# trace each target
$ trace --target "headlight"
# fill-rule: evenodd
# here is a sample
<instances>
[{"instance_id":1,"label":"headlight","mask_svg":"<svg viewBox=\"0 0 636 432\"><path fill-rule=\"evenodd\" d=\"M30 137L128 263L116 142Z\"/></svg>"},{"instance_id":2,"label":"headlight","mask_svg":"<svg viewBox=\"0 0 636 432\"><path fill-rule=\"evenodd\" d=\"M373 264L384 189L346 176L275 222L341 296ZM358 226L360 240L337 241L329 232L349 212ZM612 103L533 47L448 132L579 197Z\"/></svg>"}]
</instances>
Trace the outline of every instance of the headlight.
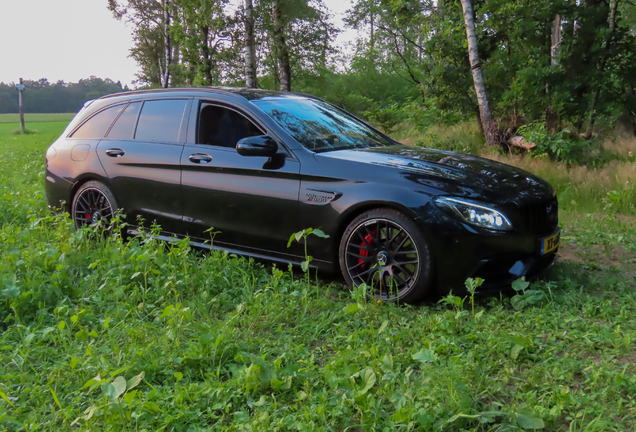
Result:
<instances>
[{"instance_id":1,"label":"headlight","mask_svg":"<svg viewBox=\"0 0 636 432\"><path fill-rule=\"evenodd\" d=\"M504 214L494 209L473 202L447 197L438 197L433 200L438 206L449 213L459 217L459 218L467 223L484 228L495 230L508 230L512 229L512 225Z\"/></svg>"}]
</instances>

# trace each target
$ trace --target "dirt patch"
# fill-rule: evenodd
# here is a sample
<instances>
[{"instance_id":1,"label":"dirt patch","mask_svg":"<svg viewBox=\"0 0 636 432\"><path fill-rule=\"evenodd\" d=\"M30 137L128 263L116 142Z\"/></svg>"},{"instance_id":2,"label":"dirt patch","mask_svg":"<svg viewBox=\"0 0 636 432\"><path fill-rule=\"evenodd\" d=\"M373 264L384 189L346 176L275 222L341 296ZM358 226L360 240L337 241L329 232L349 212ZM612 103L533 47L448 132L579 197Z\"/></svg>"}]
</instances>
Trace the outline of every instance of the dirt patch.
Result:
<instances>
[{"instance_id":1,"label":"dirt patch","mask_svg":"<svg viewBox=\"0 0 636 432\"><path fill-rule=\"evenodd\" d=\"M619 269L630 275L636 275L636 252L630 251L621 246L611 245L591 245L584 248L572 243L567 243L560 246L558 254L562 260L592 265L602 269L613 268Z\"/></svg>"}]
</instances>

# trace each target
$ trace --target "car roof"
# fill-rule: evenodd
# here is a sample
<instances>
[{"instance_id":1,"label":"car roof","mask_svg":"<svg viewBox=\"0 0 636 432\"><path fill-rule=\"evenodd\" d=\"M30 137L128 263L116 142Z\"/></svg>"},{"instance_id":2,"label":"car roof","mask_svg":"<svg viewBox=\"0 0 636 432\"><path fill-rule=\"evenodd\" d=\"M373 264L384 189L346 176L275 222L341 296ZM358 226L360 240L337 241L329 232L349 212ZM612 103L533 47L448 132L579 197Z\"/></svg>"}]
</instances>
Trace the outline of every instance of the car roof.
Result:
<instances>
[{"instance_id":1,"label":"car roof","mask_svg":"<svg viewBox=\"0 0 636 432\"><path fill-rule=\"evenodd\" d=\"M248 88L242 87L212 86L204 87L184 87L137 90L117 93L104 96L98 100L122 97L128 97L138 95L146 95L150 96L168 93L187 95L206 94L206 93L221 94L228 96L233 96L247 100L253 100L265 98L278 98L301 97L316 99L316 97L300 93Z\"/></svg>"}]
</instances>

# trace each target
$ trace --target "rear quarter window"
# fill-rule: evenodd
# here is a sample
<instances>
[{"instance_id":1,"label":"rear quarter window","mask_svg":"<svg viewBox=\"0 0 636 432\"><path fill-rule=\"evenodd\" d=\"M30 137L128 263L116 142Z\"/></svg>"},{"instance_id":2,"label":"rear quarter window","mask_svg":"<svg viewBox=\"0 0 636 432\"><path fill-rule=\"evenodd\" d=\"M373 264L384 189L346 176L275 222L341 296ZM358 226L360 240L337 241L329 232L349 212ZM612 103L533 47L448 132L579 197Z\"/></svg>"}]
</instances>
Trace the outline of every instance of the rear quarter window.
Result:
<instances>
[{"instance_id":1,"label":"rear quarter window","mask_svg":"<svg viewBox=\"0 0 636 432\"><path fill-rule=\"evenodd\" d=\"M94 115L81 125L70 137L74 138L95 139L99 139L104 137L113 122L126 106L126 104L121 104L103 110Z\"/></svg>"},{"instance_id":2,"label":"rear quarter window","mask_svg":"<svg viewBox=\"0 0 636 432\"><path fill-rule=\"evenodd\" d=\"M129 105L119 117L108 133L108 138L115 139L132 139L139 112L141 106L141 102L134 102Z\"/></svg>"},{"instance_id":3,"label":"rear quarter window","mask_svg":"<svg viewBox=\"0 0 636 432\"><path fill-rule=\"evenodd\" d=\"M144 102L139 118L135 135L135 140L148 141L171 142L179 142L179 137L181 126L188 100L154 100Z\"/></svg>"}]
</instances>

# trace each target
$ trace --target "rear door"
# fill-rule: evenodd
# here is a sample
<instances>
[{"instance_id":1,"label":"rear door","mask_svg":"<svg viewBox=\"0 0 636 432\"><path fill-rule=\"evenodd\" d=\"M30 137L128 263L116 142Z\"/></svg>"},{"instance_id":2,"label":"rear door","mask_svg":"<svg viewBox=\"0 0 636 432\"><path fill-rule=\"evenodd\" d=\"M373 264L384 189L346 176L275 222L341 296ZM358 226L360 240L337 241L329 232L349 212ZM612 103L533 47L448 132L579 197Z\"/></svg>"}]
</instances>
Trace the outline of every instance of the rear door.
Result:
<instances>
[{"instance_id":1,"label":"rear door","mask_svg":"<svg viewBox=\"0 0 636 432\"><path fill-rule=\"evenodd\" d=\"M156 221L166 233L179 233L182 225L180 186L180 158L182 153L189 108L191 99L162 99L130 102L110 129L106 137L100 141L97 149L99 158L109 178L114 194L127 216L127 222L136 225L139 218L144 219L146 226Z\"/></svg>"},{"instance_id":2,"label":"rear door","mask_svg":"<svg viewBox=\"0 0 636 432\"><path fill-rule=\"evenodd\" d=\"M267 134L267 130L257 119L238 108L212 101L194 101L190 123L197 127L194 141L186 143L181 160L184 227L190 237L209 241L211 237L207 231L211 228L219 232L214 238L214 244L229 248L235 248L256 254L276 252L285 256L290 252L286 246L289 236L298 229L298 196L300 184L300 163L279 141L279 152L275 157L243 156L238 154L235 147L238 141L244 137Z\"/></svg>"}]
</instances>

